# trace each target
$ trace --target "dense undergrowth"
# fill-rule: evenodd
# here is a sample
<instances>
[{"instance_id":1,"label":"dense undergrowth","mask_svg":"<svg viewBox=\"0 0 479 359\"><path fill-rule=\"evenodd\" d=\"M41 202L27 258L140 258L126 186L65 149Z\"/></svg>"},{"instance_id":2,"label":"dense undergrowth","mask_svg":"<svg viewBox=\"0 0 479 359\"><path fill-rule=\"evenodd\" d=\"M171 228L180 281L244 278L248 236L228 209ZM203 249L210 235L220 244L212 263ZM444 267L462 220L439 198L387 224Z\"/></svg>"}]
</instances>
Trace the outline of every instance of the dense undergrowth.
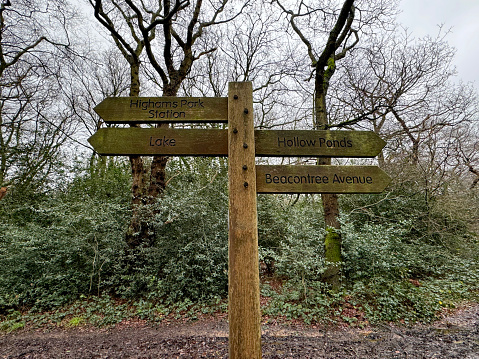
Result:
<instances>
[{"instance_id":1,"label":"dense undergrowth","mask_svg":"<svg viewBox=\"0 0 479 359\"><path fill-rule=\"evenodd\" d=\"M129 219L129 164L118 160L101 161L84 169L77 169L71 182L56 186L43 193L12 192L0 202L0 329L9 331L27 326L48 324L70 326L89 324L99 326L110 325L129 318L157 321L180 316L194 319L203 314L226 311L227 283L227 226L228 220L227 169L224 159L199 159L192 160L178 159L169 162L170 180L167 191L155 208L154 226L157 239L152 248L141 248L135 253L125 251L125 232ZM342 287L334 292L320 280L325 267L322 243L324 231L320 196L258 195L258 210L263 316L303 320L307 323L341 321L354 325L382 321L412 322L433 320L442 308L450 308L463 301L476 301L479 296L479 245L477 235L478 192L463 187L459 181L431 194L416 183L396 180L383 194L340 196L343 246Z\"/></svg>"}]
</instances>

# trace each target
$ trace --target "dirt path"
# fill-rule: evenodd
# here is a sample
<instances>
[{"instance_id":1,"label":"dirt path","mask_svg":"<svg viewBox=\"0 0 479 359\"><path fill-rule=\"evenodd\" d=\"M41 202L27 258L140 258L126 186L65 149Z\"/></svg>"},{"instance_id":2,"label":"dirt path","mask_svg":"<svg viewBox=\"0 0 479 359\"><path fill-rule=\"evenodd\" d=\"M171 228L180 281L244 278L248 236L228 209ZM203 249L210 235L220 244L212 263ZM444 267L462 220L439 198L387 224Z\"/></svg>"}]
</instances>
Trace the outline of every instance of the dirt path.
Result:
<instances>
[{"instance_id":1,"label":"dirt path","mask_svg":"<svg viewBox=\"0 0 479 359\"><path fill-rule=\"evenodd\" d=\"M263 325L263 358L339 358L343 359L356 358L438 358L479 359L479 304L466 306L430 326L418 325L409 328L384 325L366 329L319 329L312 326L300 327L267 324ZM164 323L157 327L152 327L137 323L127 323L108 330L89 329L81 328L48 332L36 332L28 331L0 336L0 358L89 358L228 358L227 324L222 318L188 323Z\"/></svg>"}]
</instances>

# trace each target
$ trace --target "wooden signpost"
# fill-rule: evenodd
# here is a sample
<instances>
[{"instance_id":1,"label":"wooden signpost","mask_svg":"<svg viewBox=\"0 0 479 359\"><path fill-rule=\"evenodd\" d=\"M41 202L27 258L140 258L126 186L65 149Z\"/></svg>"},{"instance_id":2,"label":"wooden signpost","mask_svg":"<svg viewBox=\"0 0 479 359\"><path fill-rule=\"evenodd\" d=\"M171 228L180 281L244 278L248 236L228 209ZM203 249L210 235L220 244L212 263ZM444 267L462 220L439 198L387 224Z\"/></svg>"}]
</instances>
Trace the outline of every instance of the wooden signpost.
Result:
<instances>
[{"instance_id":1,"label":"wooden signpost","mask_svg":"<svg viewBox=\"0 0 479 359\"><path fill-rule=\"evenodd\" d=\"M372 132L346 131L254 131L252 86L251 82L234 82L229 84L228 98L184 98L170 97L148 98L137 97L119 98L107 98L94 109L107 123L212 122L228 122L228 130L211 129L131 128L103 128L89 138L89 142L100 155L162 155L185 156L229 156L229 257L228 270L229 355L230 359L261 359L261 326L256 193L378 193L383 191L390 181L389 176L376 166L255 166L255 156L375 157L386 143Z\"/></svg>"}]
</instances>

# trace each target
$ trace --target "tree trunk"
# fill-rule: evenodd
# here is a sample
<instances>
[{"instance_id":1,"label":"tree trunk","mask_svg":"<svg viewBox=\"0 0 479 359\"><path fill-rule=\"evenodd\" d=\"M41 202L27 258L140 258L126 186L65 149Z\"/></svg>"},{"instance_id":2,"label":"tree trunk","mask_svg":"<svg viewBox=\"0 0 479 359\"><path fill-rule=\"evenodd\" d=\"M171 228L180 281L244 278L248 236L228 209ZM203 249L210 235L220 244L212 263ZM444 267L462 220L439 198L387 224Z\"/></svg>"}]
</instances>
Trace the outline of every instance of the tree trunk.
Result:
<instances>
[{"instance_id":1,"label":"tree trunk","mask_svg":"<svg viewBox=\"0 0 479 359\"><path fill-rule=\"evenodd\" d=\"M145 234L149 233L146 227L148 222L142 219L142 207L146 204L147 176L148 174L142 156L129 156L131 168L132 182L131 192L132 198L132 213L129 226L126 235L126 241L129 248L132 249L138 247L146 241ZM130 85L130 96L139 96L140 91L139 68L139 62L131 60L130 65L131 82ZM136 127L138 125L131 125L132 127Z\"/></svg>"},{"instance_id":2,"label":"tree trunk","mask_svg":"<svg viewBox=\"0 0 479 359\"><path fill-rule=\"evenodd\" d=\"M155 213L155 203L158 197L162 195L166 187L166 165L168 160L168 156L154 156L151 162L149 171L141 156L130 156L131 171L132 177L132 214L130 223L126 235L126 239L129 249L133 249L142 246L152 246L155 241L155 231L151 220ZM130 62L131 72L131 77L130 96L139 96L140 91L139 68L140 63ZM164 93L165 96L176 96L176 93ZM157 127L166 126L159 124ZM131 125L133 127L138 125Z\"/></svg>"},{"instance_id":3,"label":"tree trunk","mask_svg":"<svg viewBox=\"0 0 479 359\"><path fill-rule=\"evenodd\" d=\"M166 187L166 167L169 157L167 156L154 156L151 164L150 171L150 184L148 190L148 195L149 203L153 203L155 199L162 195ZM179 88L179 84L176 86L172 86L171 82L164 87L163 96L173 97L177 97L177 92ZM155 126L159 128L166 127L170 126L167 124L159 124Z\"/></svg>"},{"instance_id":4,"label":"tree trunk","mask_svg":"<svg viewBox=\"0 0 479 359\"><path fill-rule=\"evenodd\" d=\"M339 216L339 206L337 194L321 194L324 216L325 225L327 232L324 241L325 258L328 263L327 268L323 275L323 280L337 290L340 285L340 274L342 257L341 254L341 237L338 230L340 229ZM329 120L328 122L326 103L326 96L329 84L329 80L332 76L335 70L334 58L328 61L328 67L326 70L317 68L315 87L315 126L317 130L324 130L328 128ZM320 165L331 165L331 158L320 158L317 163Z\"/></svg>"},{"instance_id":5,"label":"tree trunk","mask_svg":"<svg viewBox=\"0 0 479 359\"><path fill-rule=\"evenodd\" d=\"M299 36L301 40L308 48L308 54L315 68L314 119L315 123L314 126L316 130L329 130L327 113L326 98L330 80L336 69L336 61L345 57L347 53L358 43L357 31L352 29L355 13L354 0L344 0L342 7L336 22L331 29L326 43L321 53L318 57L313 50L313 45L301 31L295 22L295 18L303 16L286 10L283 6L278 3L282 8L285 13L289 14L292 28ZM328 230L328 234L325 239L325 259L331 263L324 274L324 280L332 284L333 288L338 289L340 282L341 244L341 238L339 233L340 225L338 219L339 213L338 198L336 194L322 194L322 198L326 228ZM331 164L331 158L318 159L318 165L327 165ZM356 40L348 45L348 40L353 33Z\"/></svg>"},{"instance_id":6,"label":"tree trunk","mask_svg":"<svg viewBox=\"0 0 479 359\"><path fill-rule=\"evenodd\" d=\"M145 50L148 61L161 79L164 96L176 96L183 82L189 74L193 64L198 58L215 50L215 48L196 54L193 50L193 45L202 35L205 28L217 23L216 17L223 12L223 5L213 10L211 21L205 20L200 21L200 14L203 2L198 0L193 7L189 2L175 1L159 1L155 10L141 6L135 5L131 2L113 1L114 9L105 10L101 0L91 0L90 4L94 9L95 18L109 31L116 45L130 66L130 96L140 96L140 81L139 74L141 53ZM163 156L154 156L149 166L141 156L130 156L132 179L132 216L126 236L129 252L134 253L133 249L143 246L152 246L155 238L153 218L157 210L157 199L163 194L166 184L166 165L169 157ZM179 17L191 15L184 39L174 31L174 25ZM152 42L161 30L162 50L157 52L152 50ZM114 16L124 20L123 24L113 20ZM126 17L126 13L135 15ZM124 30L128 36L122 36ZM164 66L160 65L159 56ZM166 125L157 125L161 127Z\"/></svg>"}]
</instances>

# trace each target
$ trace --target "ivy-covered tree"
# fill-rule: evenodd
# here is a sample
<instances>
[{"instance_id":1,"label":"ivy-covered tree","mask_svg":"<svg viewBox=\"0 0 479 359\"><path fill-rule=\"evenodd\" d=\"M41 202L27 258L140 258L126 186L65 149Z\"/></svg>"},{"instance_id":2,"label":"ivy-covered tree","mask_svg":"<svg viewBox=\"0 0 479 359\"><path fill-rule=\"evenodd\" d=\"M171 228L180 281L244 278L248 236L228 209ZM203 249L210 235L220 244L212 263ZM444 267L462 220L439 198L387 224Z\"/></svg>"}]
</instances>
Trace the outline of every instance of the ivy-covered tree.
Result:
<instances>
[{"instance_id":1,"label":"ivy-covered tree","mask_svg":"<svg viewBox=\"0 0 479 359\"><path fill-rule=\"evenodd\" d=\"M339 9L333 4L300 1L292 5L288 2L277 0L275 2L286 16L292 31L300 40L303 44L313 70L309 78L314 80L313 128L317 130L328 130L331 123L328 114L327 102L328 92L331 80L336 71L338 61L342 60L358 43L361 27L373 22L389 11L387 5L375 8L374 2L361 2L358 10L354 0L345 0ZM337 194L322 194L322 198L325 224L328 229L324 244L326 261L330 263L324 275L324 279L335 287L339 287L341 254L341 244L339 216L339 207ZM322 158L318 160L318 165L331 165L331 158ZM357 16L357 12L362 12L361 16Z\"/></svg>"}]
</instances>

